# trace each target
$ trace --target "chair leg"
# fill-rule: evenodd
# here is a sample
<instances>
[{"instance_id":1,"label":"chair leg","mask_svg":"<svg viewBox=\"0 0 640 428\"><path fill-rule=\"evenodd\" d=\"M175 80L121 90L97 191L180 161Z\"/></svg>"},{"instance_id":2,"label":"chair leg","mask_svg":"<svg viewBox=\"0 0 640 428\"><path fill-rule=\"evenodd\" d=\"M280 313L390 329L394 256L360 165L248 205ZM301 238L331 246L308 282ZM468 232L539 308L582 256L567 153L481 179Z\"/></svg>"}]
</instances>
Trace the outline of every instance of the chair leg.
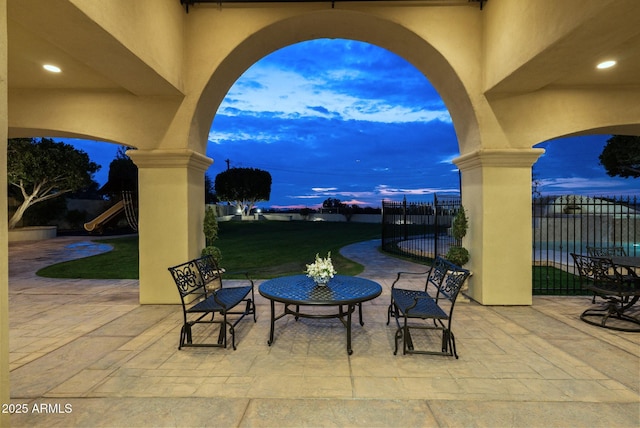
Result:
<instances>
[{"instance_id":1,"label":"chair leg","mask_svg":"<svg viewBox=\"0 0 640 428\"><path fill-rule=\"evenodd\" d=\"M450 342L449 340L451 350L454 357L457 359L459 358L457 353L455 341L455 337L453 333L454 332L449 331Z\"/></svg>"},{"instance_id":2,"label":"chair leg","mask_svg":"<svg viewBox=\"0 0 640 428\"><path fill-rule=\"evenodd\" d=\"M220 334L218 343L223 345L224 348L228 347L227 346L227 314L223 312L223 319L220 328Z\"/></svg>"},{"instance_id":3,"label":"chair leg","mask_svg":"<svg viewBox=\"0 0 640 428\"><path fill-rule=\"evenodd\" d=\"M586 309L580 316L581 320L589 324L605 328L619 331L636 332L640 332L640 327L634 327L629 324L640 325L640 319L628 315L624 313L630 302L626 306L623 300L618 300L610 298L605 306ZM628 322L628 324L624 324L616 325L615 323L611 324L607 324L610 318Z\"/></svg>"},{"instance_id":4,"label":"chair leg","mask_svg":"<svg viewBox=\"0 0 640 428\"><path fill-rule=\"evenodd\" d=\"M401 327L397 329L395 333L395 344L394 355L397 355L398 347L398 341L402 338L403 334L403 330Z\"/></svg>"},{"instance_id":5,"label":"chair leg","mask_svg":"<svg viewBox=\"0 0 640 428\"><path fill-rule=\"evenodd\" d=\"M229 327L229 332L231 336L232 346L233 350L236 350L235 339L235 331L234 326L230 324Z\"/></svg>"},{"instance_id":6,"label":"chair leg","mask_svg":"<svg viewBox=\"0 0 640 428\"><path fill-rule=\"evenodd\" d=\"M226 348L226 323L223 321L220 325L220 329L217 343L219 344L217 345L221 345Z\"/></svg>"},{"instance_id":7,"label":"chair leg","mask_svg":"<svg viewBox=\"0 0 640 428\"><path fill-rule=\"evenodd\" d=\"M235 339L235 333L234 324L228 321L226 312L223 315L223 321L221 325L221 333L222 335L224 331L224 339L223 345L225 349L227 346L227 325L228 327L228 333L231 335L231 339L232 345L233 350L236 350Z\"/></svg>"},{"instance_id":8,"label":"chair leg","mask_svg":"<svg viewBox=\"0 0 640 428\"><path fill-rule=\"evenodd\" d=\"M192 342L191 324L187 323L184 323L181 329L180 339L179 350L186 344L191 344Z\"/></svg>"},{"instance_id":9,"label":"chair leg","mask_svg":"<svg viewBox=\"0 0 640 428\"><path fill-rule=\"evenodd\" d=\"M458 359L455 342L455 337L452 331L448 329L443 327L442 346L442 353L446 355L453 356Z\"/></svg>"},{"instance_id":10,"label":"chair leg","mask_svg":"<svg viewBox=\"0 0 640 428\"><path fill-rule=\"evenodd\" d=\"M252 312L253 316L254 322L257 322L256 316L255 303L253 300L247 300L247 306L246 304L245 314L251 314Z\"/></svg>"},{"instance_id":11,"label":"chair leg","mask_svg":"<svg viewBox=\"0 0 640 428\"><path fill-rule=\"evenodd\" d=\"M404 317L403 336L403 355L407 355L407 350L411 350L413 348L412 343L409 343L410 339L408 323L406 316Z\"/></svg>"},{"instance_id":12,"label":"chair leg","mask_svg":"<svg viewBox=\"0 0 640 428\"><path fill-rule=\"evenodd\" d=\"M399 319L398 312L393 300L388 309L388 316L387 325L389 324L391 315L393 315L395 319L397 325L397 329L395 333L394 340L395 344L394 355L397 355L398 347L398 342L401 338L404 342L403 334L404 336L404 331L400 324Z\"/></svg>"}]
</instances>

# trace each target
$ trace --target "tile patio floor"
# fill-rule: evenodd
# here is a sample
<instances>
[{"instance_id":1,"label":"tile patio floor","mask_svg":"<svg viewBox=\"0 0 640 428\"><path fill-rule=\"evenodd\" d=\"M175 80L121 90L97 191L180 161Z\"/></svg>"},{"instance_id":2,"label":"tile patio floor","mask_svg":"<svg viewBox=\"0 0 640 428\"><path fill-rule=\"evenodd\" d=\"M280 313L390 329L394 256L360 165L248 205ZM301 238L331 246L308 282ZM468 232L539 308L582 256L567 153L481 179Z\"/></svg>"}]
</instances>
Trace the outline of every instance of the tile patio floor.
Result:
<instances>
[{"instance_id":1,"label":"tile patio floor","mask_svg":"<svg viewBox=\"0 0 640 428\"><path fill-rule=\"evenodd\" d=\"M469 427L640 427L640 334L609 331L585 324L577 317L590 302L590 297L536 297L532 307L489 307L470 302L457 304L453 323L460 359L422 355L393 356L394 327L385 325L390 286L398 270L420 271L422 267L378 254L375 241L348 246L341 253L366 265L363 275L383 285L383 295L363 305L365 326L353 325L353 355L346 354L344 327L336 320L277 320L275 343L268 347L269 306L256 292L258 323L244 319L237 327L237 350L212 348L176 350L182 314L178 305L138 305L137 281L117 280L55 280L35 277L34 270L54 262L103 250L85 243L86 238L60 237L48 242L10 244L10 355L12 404L28 404L29 413L12 415L11 426L102 426L117 427L154 426L281 427ZM44 404L49 412L35 413L32 407Z\"/></svg>"}]
</instances>

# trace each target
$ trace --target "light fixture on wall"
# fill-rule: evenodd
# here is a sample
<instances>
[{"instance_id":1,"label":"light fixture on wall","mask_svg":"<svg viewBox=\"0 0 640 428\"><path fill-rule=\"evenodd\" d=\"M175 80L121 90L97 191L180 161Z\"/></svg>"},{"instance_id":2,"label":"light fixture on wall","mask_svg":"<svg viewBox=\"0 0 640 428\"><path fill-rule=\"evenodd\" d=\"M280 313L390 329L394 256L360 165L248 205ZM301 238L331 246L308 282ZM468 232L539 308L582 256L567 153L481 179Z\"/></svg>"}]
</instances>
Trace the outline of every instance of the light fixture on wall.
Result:
<instances>
[{"instance_id":1,"label":"light fixture on wall","mask_svg":"<svg viewBox=\"0 0 640 428\"><path fill-rule=\"evenodd\" d=\"M61 68L51 64L44 64L43 67L46 70L53 73L59 73L62 71Z\"/></svg>"},{"instance_id":2,"label":"light fixture on wall","mask_svg":"<svg viewBox=\"0 0 640 428\"><path fill-rule=\"evenodd\" d=\"M614 60L606 60L608 61L604 61L597 64L596 68L599 69L607 69L612 67L616 65L617 62Z\"/></svg>"}]
</instances>

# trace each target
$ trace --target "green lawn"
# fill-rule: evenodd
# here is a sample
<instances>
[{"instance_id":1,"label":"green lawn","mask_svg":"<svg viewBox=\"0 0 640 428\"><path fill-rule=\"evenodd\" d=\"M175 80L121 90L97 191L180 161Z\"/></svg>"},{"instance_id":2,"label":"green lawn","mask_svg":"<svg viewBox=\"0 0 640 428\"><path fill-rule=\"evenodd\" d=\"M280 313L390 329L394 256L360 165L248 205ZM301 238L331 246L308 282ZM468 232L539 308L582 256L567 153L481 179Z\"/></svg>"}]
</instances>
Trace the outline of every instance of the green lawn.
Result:
<instances>
[{"instance_id":1,"label":"green lawn","mask_svg":"<svg viewBox=\"0 0 640 428\"><path fill-rule=\"evenodd\" d=\"M37 275L52 278L71 278L94 279L137 279L139 274L138 265L138 238L137 237L129 237L113 239L93 239L94 242L105 243L112 245L114 249L109 252L76 260L64 262L49 266L37 271Z\"/></svg>"},{"instance_id":2,"label":"green lawn","mask_svg":"<svg viewBox=\"0 0 640 428\"><path fill-rule=\"evenodd\" d=\"M214 244L222 250L221 266L230 272L237 271L248 271L252 278L265 279L286 275L303 273L307 264L313 262L316 252L323 256L331 250L334 264L339 274L354 275L363 271L362 266L340 256L339 249L348 244L373 239L379 239L381 228L380 224L315 222L262 222L225 222L219 224L219 240ZM138 238L128 237L113 239L95 239L94 241L114 245L114 250L108 253L53 265L36 272L40 276L56 278L123 279L138 279Z\"/></svg>"},{"instance_id":3,"label":"green lawn","mask_svg":"<svg viewBox=\"0 0 640 428\"><path fill-rule=\"evenodd\" d=\"M533 295L587 295L592 293L582 289L579 282L579 277L565 271L553 267L545 266L533 266L532 270L533 276Z\"/></svg>"}]
</instances>

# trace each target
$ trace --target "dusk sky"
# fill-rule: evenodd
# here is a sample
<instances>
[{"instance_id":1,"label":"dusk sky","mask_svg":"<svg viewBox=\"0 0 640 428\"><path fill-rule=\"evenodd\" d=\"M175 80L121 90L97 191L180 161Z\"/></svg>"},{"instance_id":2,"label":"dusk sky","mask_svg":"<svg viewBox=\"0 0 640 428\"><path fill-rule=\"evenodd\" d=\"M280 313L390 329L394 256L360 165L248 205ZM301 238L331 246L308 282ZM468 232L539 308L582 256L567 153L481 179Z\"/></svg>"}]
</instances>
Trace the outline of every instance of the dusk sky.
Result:
<instances>
[{"instance_id":1,"label":"dusk sky","mask_svg":"<svg viewBox=\"0 0 640 428\"><path fill-rule=\"evenodd\" d=\"M459 174L451 160L459 155L455 132L446 106L424 75L403 59L379 47L355 41L320 39L286 47L267 56L247 70L232 87L218 110L211 128L207 153L215 162L206 173L212 178L227 168L227 158L231 167L248 167L266 170L272 175L271 200L258 205L263 208L318 207L328 198L336 198L345 203L379 207L382 199L401 200L405 195L409 201L430 200L432 193L450 194L458 192ZM547 151L534 166L534 173L541 183L539 190L544 194L622 195L638 193L638 180L608 177L597 159L610 135L595 135L562 139L540 144ZM107 180L109 162L115 157L116 146L68 139L63 139L90 154L92 160L104 165L94 178L102 184Z\"/></svg>"}]
</instances>

